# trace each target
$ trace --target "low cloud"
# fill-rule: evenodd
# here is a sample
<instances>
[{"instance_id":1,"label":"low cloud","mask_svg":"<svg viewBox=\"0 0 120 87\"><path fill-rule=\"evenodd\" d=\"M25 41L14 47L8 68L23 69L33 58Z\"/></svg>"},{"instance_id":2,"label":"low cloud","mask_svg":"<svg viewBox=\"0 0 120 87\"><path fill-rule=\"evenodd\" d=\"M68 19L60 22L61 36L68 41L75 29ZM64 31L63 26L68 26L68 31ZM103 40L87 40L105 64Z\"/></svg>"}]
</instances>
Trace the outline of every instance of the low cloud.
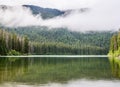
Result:
<instances>
[{"instance_id":1,"label":"low cloud","mask_svg":"<svg viewBox=\"0 0 120 87\"><path fill-rule=\"evenodd\" d=\"M62 9L62 10L65 9L63 10L68 9L75 9L85 7L90 7L94 5L98 0L0 0L0 4L3 5L1 4L9 5L13 5L11 6L16 5L22 5L27 4L31 5L29 4L33 5L37 5L43 7L53 8Z\"/></svg>"},{"instance_id":2,"label":"low cloud","mask_svg":"<svg viewBox=\"0 0 120 87\"><path fill-rule=\"evenodd\" d=\"M42 21L41 17L35 16L34 16L30 10L30 9L25 8L21 6L16 6L10 7L12 6L9 7L8 5L8 7L4 9L0 9L0 24L4 26L11 27L17 27L22 26L20 27L24 26L37 25L38 24L41 19Z\"/></svg>"},{"instance_id":3,"label":"low cloud","mask_svg":"<svg viewBox=\"0 0 120 87\"><path fill-rule=\"evenodd\" d=\"M24 8L21 6L15 6L12 8L5 10L0 10L0 24L4 26L11 27L16 27L33 26L47 26L51 28L67 27L69 29L75 31L89 31L91 30L96 31L113 30L118 30L119 27L120 29L120 9L119 11L120 5L120 1L118 0L100 0L100 1L92 6L88 12L82 13L81 13L77 11L73 12L67 16L63 17L64 16L60 16L58 17L45 20L42 19L40 15L33 15L29 8Z\"/></svg>"}]
</instances>

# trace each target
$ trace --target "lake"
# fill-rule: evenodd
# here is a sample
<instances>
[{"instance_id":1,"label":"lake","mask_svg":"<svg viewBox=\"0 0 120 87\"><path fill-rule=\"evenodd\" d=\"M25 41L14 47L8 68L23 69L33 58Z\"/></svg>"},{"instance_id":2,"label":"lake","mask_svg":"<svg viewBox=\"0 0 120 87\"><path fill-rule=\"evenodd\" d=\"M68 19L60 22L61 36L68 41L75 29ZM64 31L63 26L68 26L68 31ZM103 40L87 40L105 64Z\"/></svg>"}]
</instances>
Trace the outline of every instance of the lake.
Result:
<instances>
[{"instance_id":1,"label":"lake","mask_svg":"<svg viewBox=\"0 0 120 87\"><path fill-rule=\"evenodd\" d=\"M120 75L120 65L116 63L118 63L119 62L114 60L114 59L103 56L98 56L94 57L90 56L80 56L64 57L62 56L58 57L53 56L55 57L49 56L51 57L44 56L46 57L38 56L34 56L36 57L31 56L27 57L23 56L21 57L1 57L0 60L0 87L112 87L119 86L120 84L120 79L119 81Z\"/></svg>"}]
</instances>

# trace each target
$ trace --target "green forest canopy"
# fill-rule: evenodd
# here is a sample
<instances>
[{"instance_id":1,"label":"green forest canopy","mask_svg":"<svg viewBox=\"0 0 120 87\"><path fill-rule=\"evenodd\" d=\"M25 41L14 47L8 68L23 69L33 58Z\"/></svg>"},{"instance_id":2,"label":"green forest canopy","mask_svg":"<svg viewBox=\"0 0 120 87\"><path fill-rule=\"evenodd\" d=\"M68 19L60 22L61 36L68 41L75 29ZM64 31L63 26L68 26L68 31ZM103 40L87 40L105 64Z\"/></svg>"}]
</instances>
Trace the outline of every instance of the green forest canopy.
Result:
<instances>
[{"instance_id":1,"label":"green forest canopy","mask_svg":"<svg viewBox=\"0 0 120 87\"><path fill-rule=\"evenodd\" d=\"M16 33L11 34L13 33L9 33L4 30L0 29L0 55L8 55L6 54L13 55L11 54L15 55L19 55L20 53L23 54L28 54L29 52L29 44L30 46L29 41L27 37L21 37L15 34Z\"/></svg>"},{"instance_id":2,"label":"green forest canopy","mask_svg":"<svg viewBox=\"0 0 120 87\"><path fill-rule=\"evenodd\" d=\"M109 49L110 40L111 36L116 32L107 31L99 32L95 31L85 32L87 33L71 31L67 29L63 28L57 29L49 29L46 27L21 27L13 29L9 28L5 28L5 29L7 32L16 33L16 36L21 36L19 37L28 36L23 38L25 39L24 43L26 43L26 47L24 44L24 51L27 51L24 53L28 53L28 49L29 49L29 53L34 54L71 54L88 55L98 55L102 54L104 55L108 53ZM15 50L23 53L23 51L19 51L18 49L13 49ZM28 41L30 45L28 46L30 47L27 47ZM16 45L18 45L17 42Z\"/></svg>"},{"instance_id":3,"label":"green forest canopy","mask_svg":"<svg viewBox=\"0 0 120 87\"><path fill-rule=\"evenodd\" d=\"M118 33L113 35L111 38L110 42L110 46L109 55L118 56L120 55L120 29Z\"/></svg>"}]
</instances>

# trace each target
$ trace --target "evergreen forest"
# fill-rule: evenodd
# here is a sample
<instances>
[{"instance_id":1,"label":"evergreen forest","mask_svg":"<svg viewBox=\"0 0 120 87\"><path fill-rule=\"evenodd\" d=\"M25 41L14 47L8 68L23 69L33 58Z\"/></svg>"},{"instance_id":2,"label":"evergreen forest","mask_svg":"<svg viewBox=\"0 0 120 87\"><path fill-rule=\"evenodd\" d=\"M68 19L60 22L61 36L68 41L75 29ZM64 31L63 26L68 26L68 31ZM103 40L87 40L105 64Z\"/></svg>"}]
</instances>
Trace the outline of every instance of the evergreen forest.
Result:
<instances>
[{"instance_id":1,"label":"evergreen forest","mask_svg":"<svg viewBox=\"0 0 120 87\"><path fill-rule=\"evenodd\" d=\"M118 33L113 35L111 38L110 42L110 46L109 55L116 56L120 56L120 29Z\"/></svg>"},{"instance_id":2,"label":"evergreen forest","mask_svg":"<svg viewBox=\"0 0 120 87\"><path fill-rule=\"evenodd\" d=\"M0 55L17 55L24 54L28 54L30 50L29 47L30 49L30 44L28 39L27 36L23 37L19 37L21 36L14 34L16 33L9 33L2 29L0 29Z\"/></svg>"},{"instance_id":3,"label":"evergreen forest","mask_svg":"<svg viewBox=\"0 0 120 87\"><path fill-rule=\"evenodd\" d=\"M97 31L81 32L71 31L65 28L54 29L50 29L46 27L36 27L32 26L34 27L20 27L12 29L13 28L1 28L0 31L0 55L16 55L16 53L19 55L27 54L42 55L105 55L108 53L109 49L110 39L113 35L116 32L107 31L103 31L99 32Z\"/></svg>"}]
</instances>

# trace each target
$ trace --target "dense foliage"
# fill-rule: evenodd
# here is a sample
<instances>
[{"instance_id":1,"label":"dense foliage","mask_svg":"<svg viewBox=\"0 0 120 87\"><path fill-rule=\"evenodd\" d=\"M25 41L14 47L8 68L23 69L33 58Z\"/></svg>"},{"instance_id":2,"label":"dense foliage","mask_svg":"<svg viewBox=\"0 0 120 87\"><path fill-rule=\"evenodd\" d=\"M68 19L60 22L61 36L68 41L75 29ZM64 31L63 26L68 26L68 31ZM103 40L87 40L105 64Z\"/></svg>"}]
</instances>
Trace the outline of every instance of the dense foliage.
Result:
<instances>
[{"instance_id":1,"label":"dense foliage","mask_svg":"<svg viewBox=\"0 0 120 87\"><path fill-rule=\"evenodd\" d=\"M13 34L9 33L4 30L0 29L0 55L8 55L6 54L14 55L22 53L25 54L23 53L27 54L29 51L29 41L27 37L20 37L15 34Z\"/></svg>"},{"instance_id":2,"label":"dense foliage","mask_svg":"<svg viewBox=\"0 0 120 87\"><path fill-rule=\"evenodd\" d=\"M120 31L116 34L114 34L111 38L110 42L110 46L109 55L119 56L120 54Z\"/></svg>"},{"instance_id":3,"label":"dense foliage","mask_svg":"<svg viewBox=\"0 0 120 87\"><path fill-rule=\"evenodd\" d=\"M37 54L55 54L59 55L64 54L69 55L74 54L78 55L76 54L83 55L93 55L91 54L97 55L102 54L100 55L104 54L103 55L108 51L105 49L100 47L94 46L89 46L85 45L87 46L83 46L79 47L81 46L78 47L74 45L69 45L61 43L52 43L48 42L50 43L34 43L33 45L34 49L34 53Z\"/></svg>"},{"instance_id":4,"label":"dense foliage","mask_svg":"<svg viewBox=\"0 0 120 87\"><path fill-rule=\"evenodd\" d=\"M107 54L109 50L109 46L110 42L109 41L111 37L113 34L114 33L109 31L97 32L92 32L92 31L84 33L82 32L77 32L68 30L64 28L54 29L49 29L46 27L18 27L20 28L10 29L6 29L9 31L14 32L22 36L27 35L29 38L32 43L33 41L33 54L77 54L86 55L91 54L89 55L100 54Z\"/></svg>"}]
</instances>

